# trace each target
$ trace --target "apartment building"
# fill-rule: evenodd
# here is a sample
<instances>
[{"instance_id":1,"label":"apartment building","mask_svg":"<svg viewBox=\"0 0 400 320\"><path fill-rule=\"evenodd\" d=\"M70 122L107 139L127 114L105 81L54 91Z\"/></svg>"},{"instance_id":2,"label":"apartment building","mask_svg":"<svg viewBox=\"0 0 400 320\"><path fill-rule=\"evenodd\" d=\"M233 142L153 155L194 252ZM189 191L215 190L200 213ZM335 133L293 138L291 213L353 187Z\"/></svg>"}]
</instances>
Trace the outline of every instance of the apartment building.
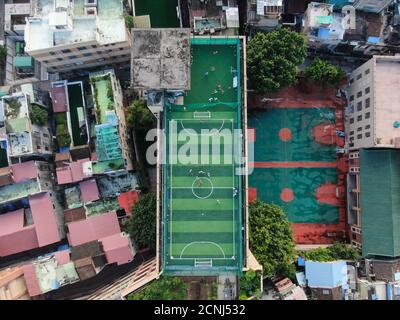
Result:
<instances>
[{"instance_id":1,"label":"apartment building","mask_svg":"<svg viewBox=\"0 0 400 320\"><path fill-rule=\"evenodd\" d=\"M93 96L96 118L95 133L96 131L96 142L95 140L97 161L93 166L93 173L103 173L102 170L116 170L120 169L133 170L130 142L130 134L127 126L123 102L122 88L112 69L89 74Z\"/></svg>"},{"instance_id":2,"label":"apartment building","mask_svg":"<svg viewBox=\"0 0 400 320\"><path fill-rule=\"evenodd\" d=\"M30 94L21 91L9 95L3 96L0 101L0 133L1 131L0 140L6 147L8 160L9 164L19 162L19 159L32 156L48 156L52 154L52 137L47 119L37 117L38 114L48 113L45 107L37 102L31 103Z\"/></svg>"},{"instance_id":3,"label":"apartment building","mask_svg":"<svg viewBox=\"0 0 400 320\"><path fill-rule=\"evenodd\" d=\"M400 81L400 57L394 56L375 56L358 68L351 74L349 82L349 91L348 106L345 113L347 141L347 146L349 150L357 150L361 148L384 147L395 147L400 145L400 109L397 104L400 99L400 92L397 87Z\"/></svg>"},{"instance_id":4,"label":"apartment building","mask_svg":"<svg viewBox=\"0 0 400 320\"><path fill-rule=\"evenodd\" d=\"M26 52L47 67L49 72L66 72L84 68L86 69L125 62L129 62L131 41L123 16L123 0L37 0L32 3L32 15L27 20L25 31Z\"/></svg>"}]
</instances>

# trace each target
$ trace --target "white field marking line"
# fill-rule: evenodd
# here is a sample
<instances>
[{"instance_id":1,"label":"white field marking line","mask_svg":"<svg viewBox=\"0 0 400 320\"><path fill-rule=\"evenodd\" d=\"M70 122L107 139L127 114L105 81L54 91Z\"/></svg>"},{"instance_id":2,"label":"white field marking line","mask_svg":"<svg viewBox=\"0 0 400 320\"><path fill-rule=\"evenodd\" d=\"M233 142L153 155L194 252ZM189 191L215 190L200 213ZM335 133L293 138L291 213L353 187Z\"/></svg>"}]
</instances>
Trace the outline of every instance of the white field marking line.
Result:
<instances>
[{"instance_id":1,"label":"white field marking line","mask_svg":"<svg viewBox=\"0 0 400 320\"><path fill-rule=\"evenodd\" d=\"M169 221L170 225L170 235L169 233L170 241L170 256L172 252L172 225L173 220L172 216L173 212L172 207L172 180L173 174L172 157L172 153L170 152L170 191L170 217ZM169 132L171 132L171 120L169 123ZM171 144L170 147L171 149ZM170 149L168 150L170 151Z\"/></svg>"},{"instance_id":2,"label":"white field marking line","mask_svg":"<svg viewBox=\"0 0 400 320\"><path fill-rule=\"evenodd\" d=\"M201 199L205 199L209 198L212 194L214 190L214 187L212 182L209 178L205 177L196 177L193 182L191 187L192 193L196 198ZM203 197L198 196L195 192L194 189L194 185L196 181L202 179L200 178L204 179L210 183L211 187L208 188L209 189L211 188L211 190L207 196ZM208 187L202 187L205 189Z\"/></svg>"},{"instance_id":3,"label":"white field marking line","mask_svg":"<svg viewBox=\"0 0 400 320\"><path fill-rule=\"evenodd\" d=\"M225 124L225 120L222 120L222 123L219 129L214 128L208 129L212 131L213 132L209 134L197 133L193 133L189 131L186 128L181 120L180 122L183 129L187 134L194 136L200 135L201 136L213 136L219 133L223 128Z\"/></svg>"},{"instance_id":4,"label":"white field marking line","mask_svg":"<svg viewBox=\"0 0 400 320\"><path fill-rule=\"evenodd\" d=\"M214 245L219 248L222 254L223 254L223 258L219 258L222 259L226 259L226 256L224 251L222 247L218 244L214 242L208 241L194 241L196 242L191 242L186 245L185 246L181 251L181 253L179 259L184 259L182 256L185 250L190 246L194 244L210 244ZM210 259L212 260L214 258L209 258L203 257L201 258L188 258L191 259ZM175 257L174 259L176 259ZM186 259L188 259L187 257Z\"/></svg>"},{"instance_id":5,"label":"white field marking line","mask_svg":"<svg viewBox=\"0 0 400 320\"><path fill-rule=\"evenodd\" d=\"M170 186L170 258L174 257L171 255L172 251L172 224L173 220L172 209L172 189L191 189L186 187L172 187L173 167L171 159L172 155L170 152L170 171L171 173L170 178L171 181ZM232 196L233 206L233 213L232 217L233 225L233 246L234 254L236 249L235 242L235 219L234 202L235 200ZM234 119L212 119L206 120L209 122L218 121L229 121L231 124L231 129L234 130ZM185 121L195 121L199 122L199 119L170 119L169 122L170 133L171 131L171 122L175 121L176 122L184 120ZM224 189L235 189L234 182L234 164L232 164L232 169L233 173L232 178L232 187L218 187ZM233 258L210 258L216 260L236 260ZM192 260L195 258L178 258L184 260ZM233 156L235 151L232 150ZM218 188L217 186L213 188ZM177 259L176 257L172 259ZM181 124L183 126L182 121ZM224 255L225 257L225 252Z\"/></svg>"}]
</instances>

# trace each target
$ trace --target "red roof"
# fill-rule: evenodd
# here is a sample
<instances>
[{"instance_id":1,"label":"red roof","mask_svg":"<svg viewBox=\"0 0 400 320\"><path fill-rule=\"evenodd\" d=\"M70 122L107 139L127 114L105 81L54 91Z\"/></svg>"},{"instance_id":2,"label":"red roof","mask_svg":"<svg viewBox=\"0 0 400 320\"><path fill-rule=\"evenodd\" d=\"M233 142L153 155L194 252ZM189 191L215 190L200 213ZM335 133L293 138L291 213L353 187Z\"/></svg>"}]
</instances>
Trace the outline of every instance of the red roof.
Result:
<instances>
[{"instance_id":1,"label":"red roof","mask_svg":"<svg viewBox=\"0 0 400 320\"><path fill-rule=\"evenodd\" d=\"M120 207L124 209L127 214L127 215L131 215L131 213L133 206L139 199L139 192L137 191L129 191L124 193L122 193L119 197L118 195L118 200Z\"/></svg>"},{"instance_id":2,"label":"red roof","mask_svg":"<svg viewBox=\"0 0 400 320\"><path fill-rule=\"evenodd\" d=\"M82 197L84 203L95 201L99 199L100 198L98 189L97 184L95 179L91 179L93 180L87 180L79 183Z\"/></svg>"},{"instance_id":3,"label":"red roof","mask_svg":"<svg viewBox=\"0 0 400 320\"><path fill-rule=\"evenodd\" d=\"M23 265L24 275L25 280L28 291L28 292L31 297L36 296L41 294L41 292L37 277L36 276L35 267L31 264L26 264L28 265Z\"/></svg>"},{"instance_id":4,"label":"red roof","mask_svg":"<svg viewBox=\"0 0 400 320\"><path fill-rule=\"evenodd\" d=\"M0 215L0 256L6 256L29 250L36 248L39 246L37 239L35 227L36 226L32 225L24 227L24 211L25 210L21 209L16 211Z\"/></svg>"},{"instance_id":5,"label":"red roof","mask_svg":"<svg viewBox=\"0 0 400 320\"><path fill-rule=\"evenodd\" d=\"M69 250L62 250L64 251L59 251L55 253L55 258L57 262L59 265L63 265L69 262L70 262L70 254Z\"/></svg>"},{"instance_id":6,"label":"red roof","mask_svg":"<svg viewBox=\"0 0 400 320\"><path fill-rule=\"evenodd\" d=\"M109 263L116 263L119 265L123 264L128 263L133 260L134 255L130 246L129 237L127 236L123 236L120 234L116 234L100 239L108 262Z\"/></svg>"},{"instance_id":7,"label":"red roof","mask_svg":"<svg viewBox=\"0 0 400 320\"><path fill-rule=\"evenodd\" d=\"M67 110L67 101L65 87L57 87L51 89L50 92L52 100L53 110L55 112L66 112Z\"/></svg>"},{"instance_id":8,"label":"red roof","mask_svg":"<svg viewBox=\"0 0 400 320\"><path fill-rule=\"evenodd\" d=\"M56 168L57 180L59 185L77 182L81 181L85 178L83 171L83 163L84 163L91 160L89 159L83 159L76 161L69 164L68 166Z\"/></svg>"},{"instance_id":9,"label":"red roof","mask_svg":"<svg viewBox=\"0 0 400 320\"><path fill-rule=\"evenodd\" d=\"M68 225L69 234L68 239L71 246L75 246L86 243L92 241L98 240L121 232L117 216L115 211L107 213L98 215L80 221L72 222Z\"/></svg>"},{"instance_id":10,"label":"red roof","mask_svg":"<svg viewBox=\"0 0 400 320\"><path fill-rule=\"evenodd\" d=\"M60 241L60 236L56 219L56 215L50 195L48 193L40 194L39 195L29 196L29 200L34 223L35 225L38 241L40 247L44 246Z\"/></svg>"},{"instance_id":11,"label":"red roof","mask_svg":"<svg viewBox=\"0 0 400 320\"><path fill-rule=\"evenodd\" d=\"M37 172L36 165L34 161L28 161L30 162L25 162L11 165L11 170L13 175L13 179L15 183L18 183L23 181L32 179L36 178L38 174Z\"/></svg>"}]
</instances>

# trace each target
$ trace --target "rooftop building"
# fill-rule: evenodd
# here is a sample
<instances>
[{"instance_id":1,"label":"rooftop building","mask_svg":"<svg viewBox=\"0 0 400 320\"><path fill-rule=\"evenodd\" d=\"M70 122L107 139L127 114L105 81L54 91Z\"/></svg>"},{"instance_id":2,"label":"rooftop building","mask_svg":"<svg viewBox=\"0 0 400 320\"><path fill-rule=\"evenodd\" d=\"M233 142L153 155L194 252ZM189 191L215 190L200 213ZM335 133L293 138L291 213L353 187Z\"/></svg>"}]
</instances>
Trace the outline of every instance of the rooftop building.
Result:
<instances>
[{"instance_id":1,"label":"rooftop building","mask_svg":"<svg viewBox=\"0 0 400 320\"><path fill-rule=\"evenodd\" d=\"M56 72L64 72L78 69L96 67L104 65L129 61L130 45L130 39L123 16L123 0L98 0L94 1L76 0L71 1L63 0L38 0L32 3L32 14L27 21L25 31L26 52L48 67L49 71Z\"/></svg>"},{"instance_id":2,"label":"rooftop building","mask_svg":"<svg viewBox=\"0 0 400 320\"><path fill-rule=\"evenodd\" d=\"M396 101L400 100L400 93L397 89L397 85L400 81L400 58L396 56L374 56L373 58L352 72L349 82L349 92L348 94L349 104L345 112L347 141L350 150L356 150L360 148L383 147L396 147L396 141L400 141L400 132L398 128L400 119L400 111Z\"/></svg>"},{"instance_id":3,"label":"rooftop building","mask_svg":"<svg viewBox=\"0 0 400 320\"><path fill-rule=\"evenodd\" d=\"M30 211L26 212L22 209L0 215L0 256L6 256L33 249L46 246L61 241L59 226L57 220L52 197L47 193L29 196ZM28 213L32 215L32 221L26 217Z\"/></svg>"},{"instance_id":4,"label":"rooftop building","mask_svg":"<svg viewBox=\"0 0 400 320\"><path fill-rule=\"evenodd\" d=\"M47 156L52 154L51 133L50 133L48 121L36 116L40 112L48 113L45 106L35 102L31 102L31 95L22 91L9 95L3 96L0 101L0 131L3 126L6 134L0 138L6 140L8 158L10 163L14 162L13 158L18 158L35 155Z\"/></svg>"},{"instance_id":5,"label":"rooftop building","mask_svg":"<svg viewBox=\"0 0 400 320\"><path fill-rule=\"evenodd\" d=\"M97 174L124 169L129 170L133 169L130 147L130 134L126 122L126 118L124 108L122 90L120 84L115 75L114 70L105 70L100 72L92 73L89 75L92 90L96 117L95 133L96 159L93 164L93 173Z\"/></svg>"},{"instance_id":6,"label":"rooftop building","mask_svg":"<svg viewBox=\"0 0 400 320\"><path fill-rule=\"evenodd\" d=\"M284 11L284 0L248 0L247 13L247 22L252 28L264 30L268 30L276 27L279 23L281 15Z\"/></svg>"},{"instance_id":7,"label":"rooftop building","mask_svg":"<svg viewBox=\"0 0 400 320\"><path fill-rule=\"evenodd\" d=\"M131 80L131 84L134 89L145 89L160 90L165 89L186 90L190 89L190 46L189 41L190 29L132 29L132 41Z\"/></svg>"},{"instance_id":8,"label":"rooftop building","mask_svg":"<svg viewBox=\"0 0 400 320\"><path fill-rule=\"evenodd\" d=\"M15 267L11 268L8 268L4 270L0 271L0 300L30 300L30 296L29 296L26 283L24 277L24 272L22 267Z\"/></svg>"}]
</instances>

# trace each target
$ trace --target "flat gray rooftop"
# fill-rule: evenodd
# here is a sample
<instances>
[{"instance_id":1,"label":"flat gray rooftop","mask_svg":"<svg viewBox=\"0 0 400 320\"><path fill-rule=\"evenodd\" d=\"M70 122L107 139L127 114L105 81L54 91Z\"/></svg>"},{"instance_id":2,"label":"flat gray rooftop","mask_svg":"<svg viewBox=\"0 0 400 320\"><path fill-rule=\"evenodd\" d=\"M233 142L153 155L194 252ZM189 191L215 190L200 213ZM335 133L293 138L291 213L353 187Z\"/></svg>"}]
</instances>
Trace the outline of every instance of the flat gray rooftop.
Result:
<instances>
[{"instance_id":1,"label":"flat gray rooftop","mask_svg":"<svg viewBox=\"0 0 400 320\"><path fill-rule=\"evenodd\" d=\"M132 29L131 84L134 89L167 89L190 90L190 29Z\"/></svg>"}]
</instances>

